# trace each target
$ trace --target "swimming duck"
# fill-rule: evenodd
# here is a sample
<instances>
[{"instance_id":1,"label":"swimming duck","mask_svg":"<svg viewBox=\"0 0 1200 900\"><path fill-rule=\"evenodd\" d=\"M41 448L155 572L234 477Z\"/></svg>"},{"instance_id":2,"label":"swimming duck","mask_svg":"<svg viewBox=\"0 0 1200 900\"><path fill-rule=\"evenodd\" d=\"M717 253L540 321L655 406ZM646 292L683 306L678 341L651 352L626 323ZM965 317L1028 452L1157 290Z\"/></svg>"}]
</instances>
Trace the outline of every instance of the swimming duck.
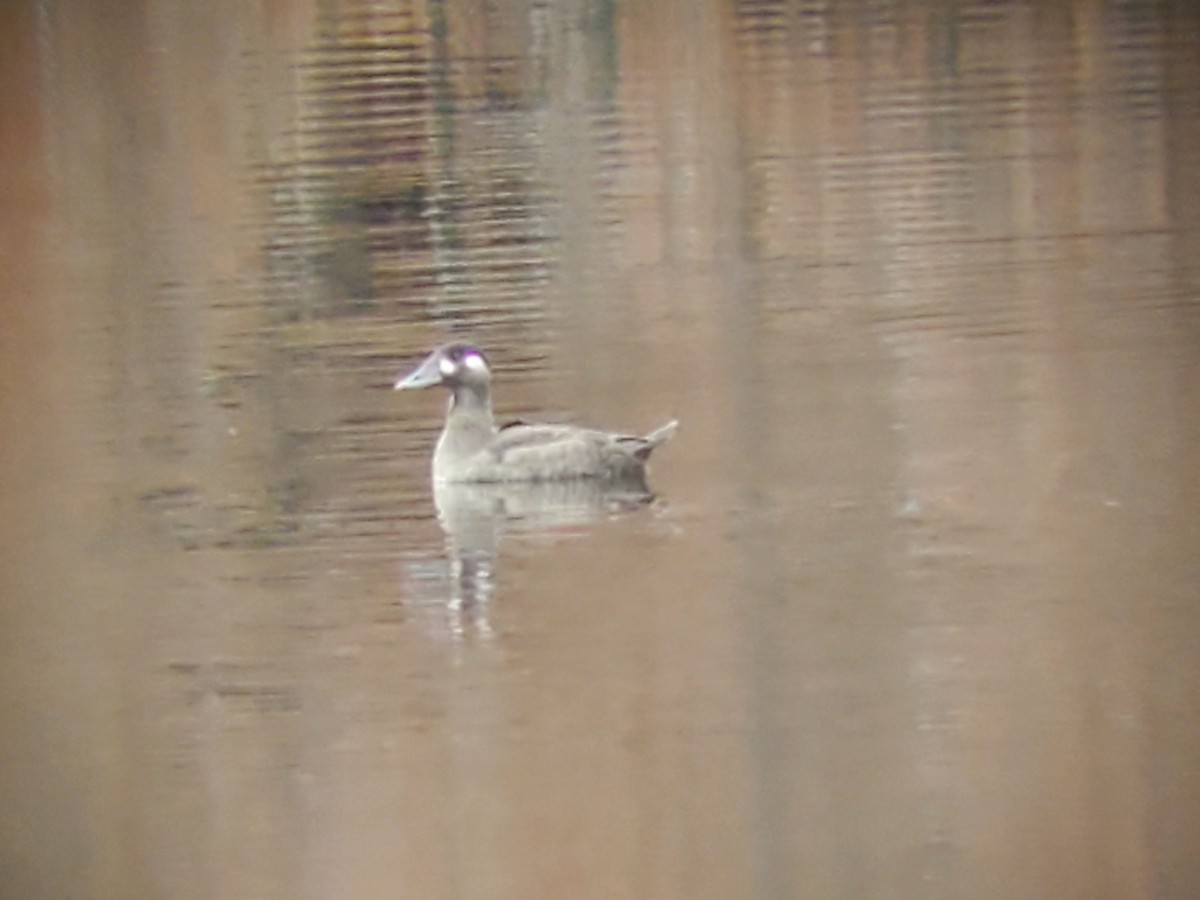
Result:
<instances>
[{"instance_id":1,"label":"swimming duck","mask_svg":"<svg viewBox=\"0 0 1200 900\"><path fill-rule=\"evenodd\" d=\"M434 482L449 483L537 482L592 478L607 481L642 480L649 454L675 432L678 422L673 420L644 436L623 435L569 425L514 423L497 428L493 415L490 396L491 368L483 352L467 343L449 343L434 350L416 369L394 382L397 390L444 386L452 392L446 420L433 457Z\"/></svg>"}]
</instances>

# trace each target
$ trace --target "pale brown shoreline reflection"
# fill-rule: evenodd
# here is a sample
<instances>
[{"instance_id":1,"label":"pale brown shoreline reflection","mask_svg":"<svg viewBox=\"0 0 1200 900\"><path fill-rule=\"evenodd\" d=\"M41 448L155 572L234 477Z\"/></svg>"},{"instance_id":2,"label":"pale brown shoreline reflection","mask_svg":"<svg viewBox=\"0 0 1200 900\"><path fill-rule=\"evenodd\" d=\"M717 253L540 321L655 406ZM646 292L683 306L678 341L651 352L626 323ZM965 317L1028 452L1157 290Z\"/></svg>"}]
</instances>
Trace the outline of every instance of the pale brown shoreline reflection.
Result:
<instances>
[{"instance_id":1,"label":"pale brown shoreline reflection","mask_svg":"<svg viewBox=\"0 0 1200 900\"><path fill-rule=\"evenodd\" d=\"M594 2L330 2L70 4L0 4L0 715L0 898L196 898L1118 898L1193 899L1200 889L1200 156L1200 5L1177 2ZM494 399L499 419L640 428L679 418L682 431L653 457L652 490L611 495L582 484L434 489L429 474L445 399L391 390L403 362L460 339L484 347L503 379Z\"/></svg>"}]
</instances>

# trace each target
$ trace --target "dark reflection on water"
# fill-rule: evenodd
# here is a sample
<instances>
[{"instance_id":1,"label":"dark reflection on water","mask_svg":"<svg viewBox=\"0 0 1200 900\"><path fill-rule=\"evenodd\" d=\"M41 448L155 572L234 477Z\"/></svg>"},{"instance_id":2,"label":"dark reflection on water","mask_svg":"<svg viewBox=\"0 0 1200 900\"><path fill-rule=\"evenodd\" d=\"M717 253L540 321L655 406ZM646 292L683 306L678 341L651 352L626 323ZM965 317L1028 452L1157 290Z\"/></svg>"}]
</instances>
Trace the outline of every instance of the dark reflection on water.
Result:
<instances>
[{"instance_id":1,"label":"dark reflection on water","mask_svg":"<svg viewBox=\"0 0 1200 900\"><path fill-rule=\"evenodd\" d=\"M1200 602L1200 229L1200 15L1186 3L858 2L384 4L362 0L219 5L158 0L140 4L5 4L0 23L0 613L0 895L18 897L1197 896L1200 817ZM654 462L659 500L576 487L433 490L427 475L441 402L399 404L389 385L401 362L459 333L490 349L499 414L632 429L679 417L684 430Z\"/></svg>"}]
</instances>

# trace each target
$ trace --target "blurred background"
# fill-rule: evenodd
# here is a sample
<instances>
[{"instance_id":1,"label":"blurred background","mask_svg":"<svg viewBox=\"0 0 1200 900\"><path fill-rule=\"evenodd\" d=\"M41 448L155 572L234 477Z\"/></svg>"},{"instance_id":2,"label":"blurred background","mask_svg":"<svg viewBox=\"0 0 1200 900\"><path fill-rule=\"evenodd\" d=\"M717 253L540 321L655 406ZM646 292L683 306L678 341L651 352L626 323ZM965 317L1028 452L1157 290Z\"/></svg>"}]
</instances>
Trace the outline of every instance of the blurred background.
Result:
<instances>
[{"instance_id":1,"label":"blurred background","mask_svg":"<svg viewBox=\"0 0 1200 900\"><path fill-rule=\"evenodd\" d=\"M14 0L0 7L0 897L11 898L1195 897L1200 894L1200 368L1200 13L1192 2L964 0L663 0L290 0L76 4ZM432 494L428 469L445 397L391 391L394 376L449 338L474 340L493 359L498 413L641 432L677 416L682 430L654 456L652 503L626 506L582 495L472 497L454 507Z\"/></svg>"}]
</instances>

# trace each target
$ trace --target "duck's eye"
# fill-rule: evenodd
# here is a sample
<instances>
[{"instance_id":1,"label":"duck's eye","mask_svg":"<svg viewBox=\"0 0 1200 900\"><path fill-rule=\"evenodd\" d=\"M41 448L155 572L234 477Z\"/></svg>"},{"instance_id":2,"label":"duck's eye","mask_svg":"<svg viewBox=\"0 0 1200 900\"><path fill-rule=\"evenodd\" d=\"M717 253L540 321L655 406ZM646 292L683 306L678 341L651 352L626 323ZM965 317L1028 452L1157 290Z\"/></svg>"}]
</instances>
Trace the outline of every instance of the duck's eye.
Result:
<instances>
[{"instance_id":1,"label":"duck's eye","mask_svg":"<svg viewBox=\"0 0 1200 900\"><path fill-rule=\"evenodd\" d=\"M478 353L468 353L463 359L463 364L470 369L482 371L487 369L486 363Z\"/></svg>"},{"instance_id":2,"label":"duck's eye","mask_svg":"<svg viewBox=\"0 0 1200 900\"><path fill-rule=\"evenodd\" d=\"M458 369L454 361L448 358L443 358L438 362L438 367L443 376L450 376Z\"/></svg>"}]
</instances>

